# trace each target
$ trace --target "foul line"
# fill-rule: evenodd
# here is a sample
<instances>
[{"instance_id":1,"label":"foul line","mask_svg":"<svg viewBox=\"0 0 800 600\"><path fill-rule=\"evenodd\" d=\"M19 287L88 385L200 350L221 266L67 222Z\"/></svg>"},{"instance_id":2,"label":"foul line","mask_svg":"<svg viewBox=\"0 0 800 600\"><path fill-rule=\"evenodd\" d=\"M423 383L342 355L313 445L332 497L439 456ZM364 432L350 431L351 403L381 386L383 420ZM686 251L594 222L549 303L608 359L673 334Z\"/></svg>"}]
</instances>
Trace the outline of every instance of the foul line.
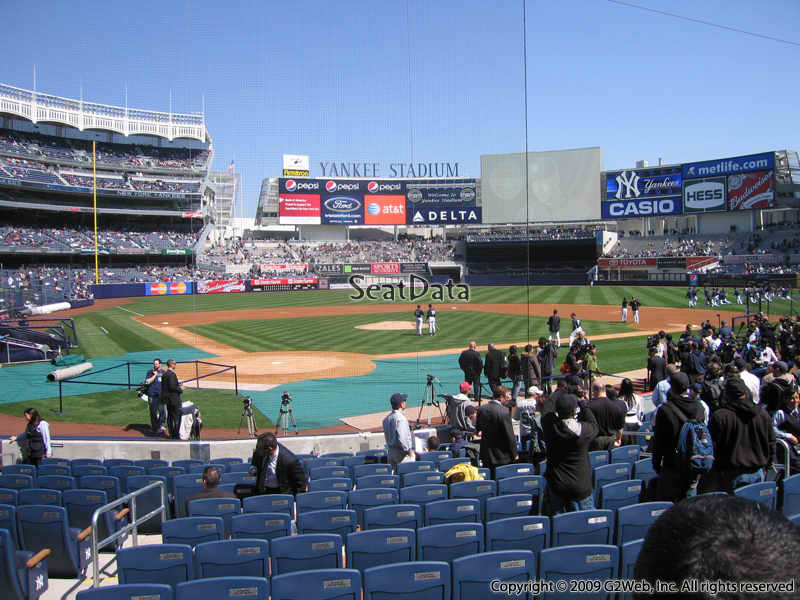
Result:
<instances>
[{"instance_id":1,"label":"foul line","mask_svg":"<svg viewBox=\"0 0 800 600\"><path fill-rule=\"evenodd\" d=\"M137 316L143 317L144 315L131 310L125 308L121 306L117 306L118 309L128 312Z\"/></svg>"}]
</instances>

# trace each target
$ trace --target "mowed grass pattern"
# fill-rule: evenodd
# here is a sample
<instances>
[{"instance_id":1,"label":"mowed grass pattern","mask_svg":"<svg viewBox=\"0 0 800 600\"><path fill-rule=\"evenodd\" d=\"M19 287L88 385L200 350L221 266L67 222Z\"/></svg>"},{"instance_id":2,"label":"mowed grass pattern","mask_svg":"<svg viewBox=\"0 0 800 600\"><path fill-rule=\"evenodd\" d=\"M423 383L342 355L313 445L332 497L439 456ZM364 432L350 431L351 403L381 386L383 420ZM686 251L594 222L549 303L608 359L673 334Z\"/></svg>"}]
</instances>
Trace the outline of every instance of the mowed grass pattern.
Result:
<instances>
[{"instance_id":1,"label":"mowed grass pattern","mask_svg":"<svg viewBox=\"0 0 800 600\"><path fill-rule=\"evenodd\" d=\"M74 317L78 333L79 349L72 353L83 353L87 359L103 357L120 356L132 352L188 347L186 344L158 332L130 318L130 314L113 309L107 309L99 311L86 313Z\"/></svg>"},{"instance_id":2,"label":"mowed grass pattern","mask_svg":"<svg viewBox=\"0 0 800 600\"><path fill-rule=\"evenodd\" d=\"M547 332L546 318L504 314L479 312L460 309L456 311L440 311L437 317L438 334L434 336L425 334L419 337L414 329L389 331L356 329L357 325L387 321L403 321L412 324L414 319L408 312L333 316L327 317L234 321L188 327L184 328L248 352L261 352L295 350L310 350L383 354L465 347L468 340L475 339L480 344L494 343L501 346L530 339L534 340ZM593 335L631 331L627 326L617 323L586 321L583 327Z\"/></svg>"}]
</instances>

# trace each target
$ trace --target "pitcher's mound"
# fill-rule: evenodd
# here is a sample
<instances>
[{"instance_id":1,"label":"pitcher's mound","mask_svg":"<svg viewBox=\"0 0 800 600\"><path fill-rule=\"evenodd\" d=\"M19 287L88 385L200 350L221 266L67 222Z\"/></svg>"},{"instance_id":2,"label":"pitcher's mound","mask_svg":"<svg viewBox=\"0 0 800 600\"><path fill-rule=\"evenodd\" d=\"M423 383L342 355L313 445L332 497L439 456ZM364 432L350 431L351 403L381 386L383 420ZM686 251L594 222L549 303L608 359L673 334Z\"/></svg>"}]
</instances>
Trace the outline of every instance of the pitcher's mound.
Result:
<instances>
[{"instance_id":1,"label":"pitcher's mound","mask_svg":"<svg viewBox=\"0 0 800 600\"><path fill-rule=\"evenodd\" d=\"M413 322L407 321L383 321L379 322L369 323L355 326L356 329L385 331L406 330L415 330L417 325ZM428 325L423 323L423 329L427 329Z\"/></svg>"}]
</instances>

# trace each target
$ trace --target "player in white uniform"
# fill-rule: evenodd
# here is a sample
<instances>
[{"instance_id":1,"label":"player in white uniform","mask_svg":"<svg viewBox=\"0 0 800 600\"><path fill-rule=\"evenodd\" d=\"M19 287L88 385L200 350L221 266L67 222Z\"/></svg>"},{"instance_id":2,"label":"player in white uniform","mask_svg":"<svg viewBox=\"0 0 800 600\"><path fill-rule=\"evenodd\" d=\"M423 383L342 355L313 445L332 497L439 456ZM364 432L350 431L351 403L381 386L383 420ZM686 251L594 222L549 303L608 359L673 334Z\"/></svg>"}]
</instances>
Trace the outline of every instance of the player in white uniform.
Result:
<instances>
[{"instance_id":1,"label":"player in white uniform","mask_svg":"<svg viewBox=\"0 0 800 600\"><path fill-rule=\"evenodd\" d=\"M429 335L435 335L437 330L436 327L436 311L430 303L427 313L427 316L429 328Z\"/></svg>"}]
</instances>

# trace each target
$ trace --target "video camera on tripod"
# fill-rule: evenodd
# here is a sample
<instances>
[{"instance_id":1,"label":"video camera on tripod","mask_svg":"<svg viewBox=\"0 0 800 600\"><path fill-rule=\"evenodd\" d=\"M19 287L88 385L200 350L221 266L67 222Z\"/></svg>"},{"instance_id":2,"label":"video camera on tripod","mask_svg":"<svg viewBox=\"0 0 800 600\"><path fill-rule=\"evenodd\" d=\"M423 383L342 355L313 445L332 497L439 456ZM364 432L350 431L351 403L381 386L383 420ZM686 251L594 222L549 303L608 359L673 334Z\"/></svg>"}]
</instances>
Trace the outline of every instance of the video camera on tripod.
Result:
<instances>
[{"instance_id":1,"label":"video camera on tripod","mask_svg":"<svg viewBox=\"0 0 800 600\"><path fill-rule=\"evenodd\" d=\"M284 391L281 396L281 402L278 419L276 421L276 434L282 429L285 436L288 432L290 422L296 436L298 433L292 407L291 406L291 396L288 391Z\"/></svg>"}]
</instances>

